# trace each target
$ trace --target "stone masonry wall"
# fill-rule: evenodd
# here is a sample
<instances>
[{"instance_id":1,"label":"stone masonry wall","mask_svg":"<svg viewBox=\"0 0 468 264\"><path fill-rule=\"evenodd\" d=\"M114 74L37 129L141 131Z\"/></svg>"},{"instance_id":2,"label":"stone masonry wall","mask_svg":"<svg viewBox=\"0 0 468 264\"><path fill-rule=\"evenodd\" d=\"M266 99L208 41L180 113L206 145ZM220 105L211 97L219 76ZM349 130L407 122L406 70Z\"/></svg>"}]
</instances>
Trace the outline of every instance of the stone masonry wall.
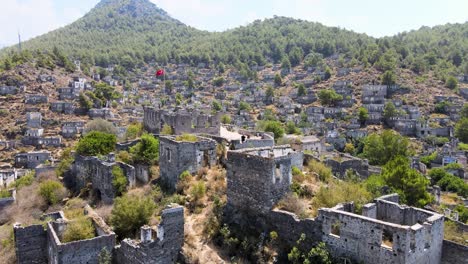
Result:
<instances>
[{"instance_id":1,"label":"stone masonry wall","mask_svg":"<svg viewBox=\"0 0 468 264\"><path fill-rule=\"evenodd\" d=\"M115 251L115 260L117 264L143 264L162 263L167 264L172 263L176 263L179 253L183 245L184 239L184 208L181 206L177 206L163 210L161 217L162 221L158 227L157 236L154 240L151 235L151 241L138 241L126 239L121 242L120 247L118 246Z\"/></svg>"},{"instance_id":2,"label":"stone masonry wall","mask_svg":"<svg viewBox=\"0 0 468 264\"><path fill-rule=\"evenodd\" d=\"M445 240L443 242L442 260L441 264L468 264L468 247L451 241Z\"/></svg>"},{"instance_id":3,"label":"stone masonry wall","mask_svg":"<svg viewBox=\"0 0 468 264\"><path fill-rule=\"evenodd\" d=\"M26 227L22 227L21 225L15 225L14 228L15 244L17 260L17 264L43 264L47 263L47 235L46 231L42 225L34 225Z\"/></svg>"}]
</instances>

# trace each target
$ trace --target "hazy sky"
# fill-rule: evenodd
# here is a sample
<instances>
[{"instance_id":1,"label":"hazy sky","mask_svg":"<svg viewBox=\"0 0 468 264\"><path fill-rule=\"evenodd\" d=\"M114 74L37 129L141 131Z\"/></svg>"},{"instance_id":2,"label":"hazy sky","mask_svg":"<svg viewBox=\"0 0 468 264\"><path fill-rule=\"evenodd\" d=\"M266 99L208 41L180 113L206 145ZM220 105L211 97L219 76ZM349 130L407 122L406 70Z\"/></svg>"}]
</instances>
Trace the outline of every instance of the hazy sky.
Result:
<instances>
[{"instance_id":1,"label":"hazy sky","mask_svg":"<svg viewBox=\"0 0 468 264\"><path fill-rule=\"evenodd\" d=\"M321 0L174 0L150 0L155 4L164 9L172 16L187 24L197 28L213 31L220 31L247 24L255 20L279 15L319 22L331 26L337 26L378 37L419 28L424 25L429 26L448 23L462 23L468 21L468 0ZM17 43L17 31L21 32L23 40L29 39L70 23L82 16L97 4L100 0L0 0L0 47Z\"/></svg>"}]
</instances>

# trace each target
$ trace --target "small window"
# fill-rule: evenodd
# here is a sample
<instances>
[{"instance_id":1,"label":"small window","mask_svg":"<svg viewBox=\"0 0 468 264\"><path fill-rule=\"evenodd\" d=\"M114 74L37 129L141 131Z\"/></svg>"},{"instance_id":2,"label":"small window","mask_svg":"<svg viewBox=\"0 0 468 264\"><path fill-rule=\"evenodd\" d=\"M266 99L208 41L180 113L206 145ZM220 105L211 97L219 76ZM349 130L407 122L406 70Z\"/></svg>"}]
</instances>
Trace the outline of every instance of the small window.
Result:
<instances>
[{"instance_id":1,"label":"small window","mask_svg":"<svg viewBox=\"0 0 468 264\"><path fill-rule=\"evenodd\" d=\"M390 231L386 230L383 230L382 237L382 247L393 248L393 235Z\"/></svg>"},{"instance_id":2,"label":"small window","mask_svg":"<svg viewBox=\"0 0 468 264\"><path fill-rule=\"evenodd\" d=\"M171 150L168 148L166 148L167 158L168 162L171 162Z\"/></svg>"},{"instance_id":3,"label":"small window","mask_svg":"<svg viewBox=\"0 0 468 264\"><path fill-rule=\"evenodd\" d=\"M275 175L275 179L278 183L278 181L281 182L282 180L283 175L282 174L281 166L280 164L276 164Z\"/></svg>"},{"instance_id":4,"label":"small window","mask_svg":"<svg viewBox=\"0 0 468 264\"><path fill-rule=\"evenodd\" d=\"M334 235L340 237L340 229L341 225L340 221L335 221L331 226L331 235Z\"/></svg>"}]
</instances>

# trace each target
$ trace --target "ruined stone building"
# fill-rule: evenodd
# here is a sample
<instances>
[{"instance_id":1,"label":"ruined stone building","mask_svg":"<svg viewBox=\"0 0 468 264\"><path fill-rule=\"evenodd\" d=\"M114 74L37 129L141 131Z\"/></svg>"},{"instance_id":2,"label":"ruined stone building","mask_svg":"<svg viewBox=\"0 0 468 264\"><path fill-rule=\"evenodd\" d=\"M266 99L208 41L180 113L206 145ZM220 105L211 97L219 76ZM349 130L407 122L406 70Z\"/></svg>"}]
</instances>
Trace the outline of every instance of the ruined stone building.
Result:
<instances>
[{"instance_id":1,"label":"ruined stone building","mask_svg":"<svg viewBox=\"0 0 468 264\"><path fill-rule=\"evenodd\" d=\"M197 136L197 141L193 142L182 141L178 141L176 136L161 136L160 139L159 151L160 177L163 184L170 190L175 190L180 174L185 171L188 171L192 174L196 173L200 168L214 166L216 163L216 141L205 137Z\"/></svg>"},{"instance_id":2,"label":"ruined stone building","mask_svg":"<svg viewBox=\"0 0 468 264\"><path fill-rule=\"evenodd\" d=\"M304 248L308 250L317 242L325 242L331 253L335 257L342 260L350 260L360 263L374 264L381 263L436 264L440 263L443 252L443 235L444 217L437 213L398 204L400 198L396 194L382 197L364 206L360 215L355 212L353 203L340 204L332 208L320 208L316 218L300 219L294 214L289 212L273 209L278 201L290 192L291 174L291 167L298 154L282 147L238 150L228 152L227 181L227 218L236 219L236 213L248 211L252 213L261 220L255 223L263 223L260 227L266 232L274 230L285 244L290 247L294 246L303 233L306 237ZM466 251L456 251L456 247L450 247L451 252L462 256Z\"/></svg>"},{"instance_id":3,"label":"ruined stone building","mask_svg":"<svg viewBox=\"0 0 468 264\"><path fill-rule=\"evenodd\" d=\"M204 114L197 111L192 112L178 111L161 110L150 107L144 107L144 118L143 120L144 128L151 133L159 134L164 125L171 127L174 134L191 133L202 133L215 135L219 135L220 131L220 114L212 115Z\"/></svg>"},{"instance_id":4,"label":"ruined stone building","mask_svg":"<svg viewBox=\"0 0 468 264\"><path fill-rule=\"evenodd\" d=\"M43 164L48 161L52 161L51 153L48 151L38 151L40 152L19 153L15 155L15 167L18 168L34 169L36 167L40 164Z\"/></svg>"},{"instance_id":5,"label":"ruined stone building","mask_svg":"<svg viewBox=\"0 0 468 264\"><path fill-rule=\"evenodd\" d=\"M96 232L94 238L66 243L62 242L62 237L70 221L64 217L63 211L46 215L53 220L47 223L46 230L42 224L23 227L19 224L15 224L14 228L16 255L18 264L43 264L47 263L52 264L84 263L93 264L98 264L98 257L104 248L111 253L115 245L115 234L102 218L97 215L88 205L84 209L85 214L91 219Z\"/></svg>"},{"instance_id":6,"label":"ruined stone building","mask_svg":"<svg viewBox=\"0 0 468 264\"><path fill-rule=\"evenodd\" d=\"M141 231L141 236L139 240L125 238L120 244L116 246L116 235L100 216L99 217L88 204L84 209L84 213L92 222L95 229L95 237L89 239L63 243L63 235L69 223L73 221L66 218L62 211L45 215L43 219L51 219L44 228L42 224L26 226L19 224L14 224L15 247L18 264L68 264L77 263L98 264L99 255L105 250L112 255L112 263L121 264L143 264L176 263L184 241L184 207L177 205L171 205L162 211L160 223L157 227L157 231L148 226L142 226Z\"/></svg>"},{"instance_id":7,"label":"ruined stone building","mask_svg":"<svg viewBox=\"0 0 468 264\"><path fill-rule=\"evenodd\" d=\"M86 187L88 183L92 183L92 190L94 193L96 198L104 203L109 204L113 203L115 196L115 190L112 182L114 178L112 171L115 165L120 168L127 179L127 183L129 187L133 187L135 184L135 169L133 166L120 162L116 162L113 154L109 154L105 159L100 159L97 157L88 157L77 155L70 171L67 172L64 176L64 182L68 189L78 193L82 188Z\"/></svg>"},{"instance_id":8,"label":"ruined stone building","mask_svg":"<svg viewBox=\"0 0 468 264\"><path fill-rule=\"evenodd\" d=\"M148 226L141 227L141 236L140 240L125 239L115 248L115 261L120 264L139 264L176 263L180 251L184 242L184 207L177 205L172 205L162 211L161 218L161 222L157 227L157 231Z\"/></svg>"},{"instance_id":9,"label":"ruined stone building","mask_svg":"<svg viewBox=\"0 0 468 264\"><path fill-rule=\"evenodd\" d=\"M289 191L289 187L292 181L292 166L302 167L303 156L301 152L296 152L288 146L277 146L273 147L257 148L228 151L227 158L227 205L229 209L233 209L248 210L254 212L267 212Z\"/></svg>"}]
</instances>

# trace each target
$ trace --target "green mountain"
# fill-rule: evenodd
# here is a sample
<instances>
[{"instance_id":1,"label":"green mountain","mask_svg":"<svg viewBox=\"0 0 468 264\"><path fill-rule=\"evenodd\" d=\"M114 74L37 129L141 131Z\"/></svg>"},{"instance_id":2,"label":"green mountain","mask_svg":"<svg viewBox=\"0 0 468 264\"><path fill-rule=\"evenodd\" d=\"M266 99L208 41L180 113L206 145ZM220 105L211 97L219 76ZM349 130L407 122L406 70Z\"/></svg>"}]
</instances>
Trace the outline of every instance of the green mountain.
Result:
<instances>
[{"instance_id":1,"label":"green mountain","mask_svg":"<svg viewBox=\"0 0 468 264\"><path fill-rule=\"evenodd\" d=\"M259 65L282 62L294 66L304 61L308 65L316 64L320 59L337 53L351 65L356 64L372 65L383 71L392 70L399 67L410 68L419 73L432 69L440 69L441 74L468 72L468 23L460 24L451 24L430 28L424 27L418 30L378 39L336 27L327 27L322 24L282 17L276 17L262 21L256 21L248 25L223 32L207 32L190 27L171 17L163 10L147 0L103 0L84 17L71 24L26 42L22 45L27 50L51 51L54 46L72 59L80 59L87 65L97 64L104 66L110 63L117 64L130 68L138 64L153 61L164 63L169 61L196 64L202 62L213 64L221 63L235 65L240 69L253 64ZM0 52L5 54L15 48L7 48Z\"/></svg>"}]
</instances>

